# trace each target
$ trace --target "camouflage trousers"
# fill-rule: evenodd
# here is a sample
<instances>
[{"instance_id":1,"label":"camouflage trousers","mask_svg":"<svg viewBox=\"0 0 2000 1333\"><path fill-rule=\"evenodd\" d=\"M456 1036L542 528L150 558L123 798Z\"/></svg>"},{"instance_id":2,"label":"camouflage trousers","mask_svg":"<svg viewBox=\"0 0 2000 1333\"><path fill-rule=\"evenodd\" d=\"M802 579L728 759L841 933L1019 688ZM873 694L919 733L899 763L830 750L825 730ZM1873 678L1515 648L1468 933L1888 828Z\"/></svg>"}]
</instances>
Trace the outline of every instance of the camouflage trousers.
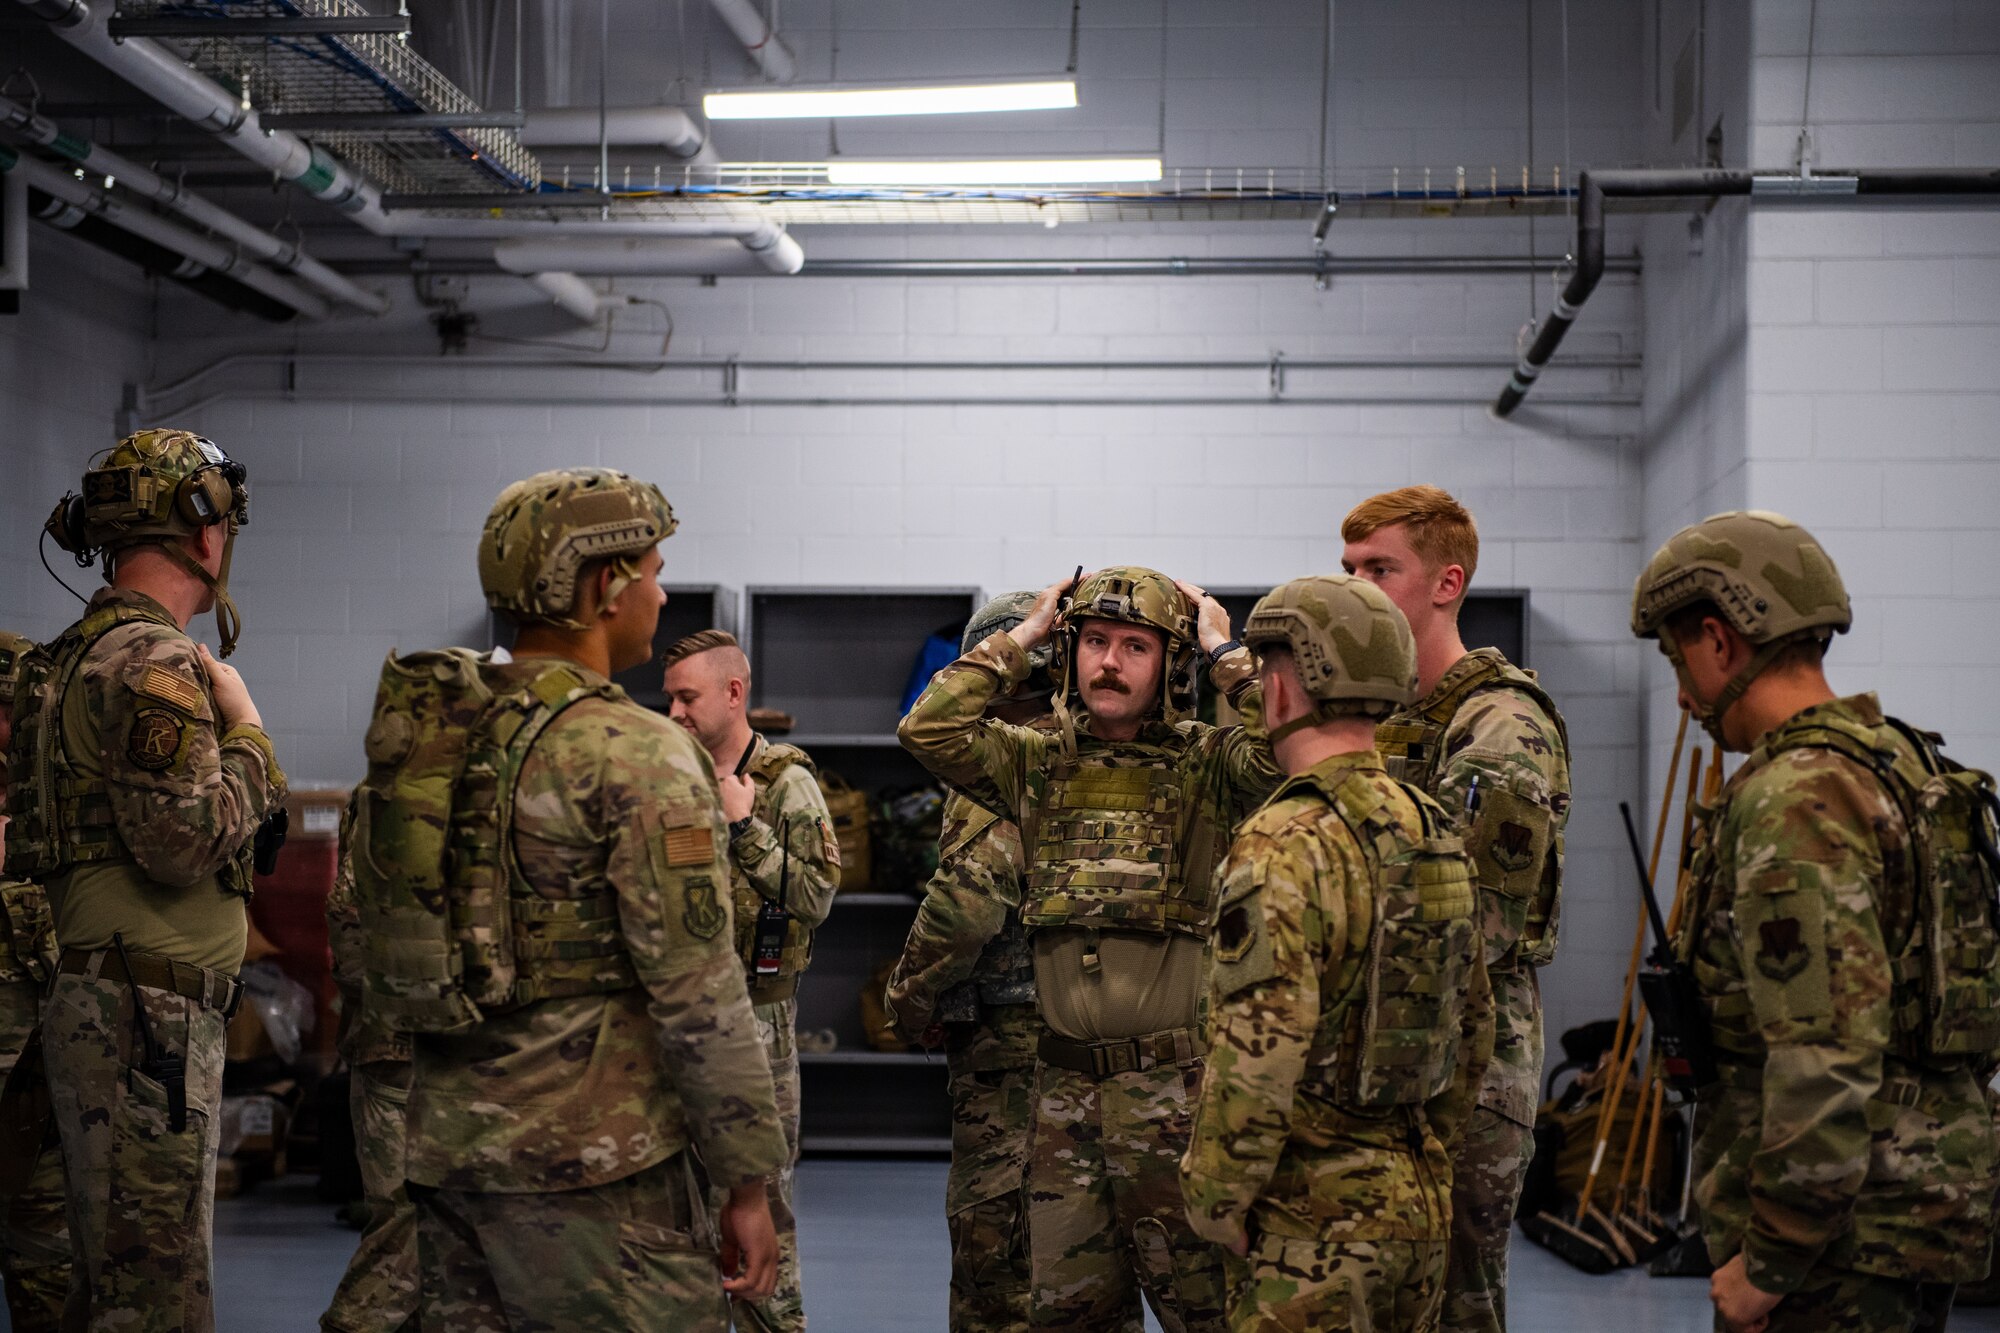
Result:
<instances>
[{"instance_id":1,"label":"camouflage trousers","mask_svg":"<svg viewBox=\"0 0 2000 1333\"><path fill-rule=\"evenodd\" d=\"M413 1323L422 1287L418 1265L416 1212L406 1186L407 1109L414 1067L404 1061L382 1061L353 1066L350 1099L368 1221L320 1327L328 1333L391 1333Z\"/></svg>"},{"instance_id":2,"label":"camouflage trousers","mask_svg":"<svg viewBox=\"0 0 2000 1333\"><path fill-rule=\"evenodd\" d=\"M1181 1068L1165 1067L1099 1078L1044 1065L1037 1070L1035 1127L1028 1181L1034 1327L1079 1331L1138 1329L1142 1291L1166 1332L1222 1330L1226 1325L1223 1251L1200 1238L1187 1224L1177 1168L1188 1144L1201 1067L1197 1064Z\"/></svg>"},{"instance_id":3,"label":"camouflage trousers","mask_svg":"<svg viewBox=\"0 0 2000 1333\"><path fill-rule=\"evenodd\" d=\"M779 1266L774 1294L759 1304L731 1301L731 1311L736 1327L746 1333L794 1333L805 1327L796 1220L793 1206L795 1173L799 1155L800 1111L800 1078L796 1040L796 999L754 1006L755 1019L770 1062L778 1112L788 1151L786 1166L769 1182L768 1200L779 1243ZM710 1193L710 1207L719 1214L724 1196Z\"/></svg>"},{"instance_id":4,"label":"camouflage trousers","mask_svg":"<svg viewBox=\"0 0 2000 1333\"><path fill-rule=\"evenodd\" d=\"M85 974L58 975L43 1008L43 1037L51 1095L69 1189L68 1216L74 1271L64 1327L130 1333L207 1333L214 1328L211 1245L225 1023L221 1012L168 991L139 988L156 1042L185 1059L186 1126L178 1133L170 1128L167 1089L135 1067L143 1057L128 983Z\"/></svg>"},{"instance_id":5,"label":"camouflage trousers","mask_svg":"<svg viewBox=\"0 0 2000 1333\"><path fill-rule=\"evenodd\" d=\"M726 1333L729 1321L716 1243L685 1151L621 1180L590 1188L542 1193L486 1193L410 1185L416 1211L422 1284L421 1327L428 1333L620 1333L642 1329L670 1333Z\"/></svg>"},{"instance_id":6,"label":"camouflage trousers","mask_svg":"<svg viewBox=\"0 0 2000 1333\"><path fill-rule=\"evenodd\" d=\"M991 1007L979 1023L954 1024L947 1027L946 1048L953 1122L951 1164L946 1187L946 1206L952 1247L951 1328L957 1333L1022 1333L1030 1327L1031 1274L1023 1193L1033 1132L1035 1043L1043 1026L1032 1003Z\"/></svg>"},{"instance_id":7,"label":"camouflage trousers","mask_svg":"<svg viewBox=\"0 0 2000 1333\"><path fill-rule=\"evenodd\" d=\"M1515 1213L1534 1146L1531 1129L1484 1105L1476 1107L1453 1153L1451 1240L1442 1327L1455 1333L1504 1333L1506 1326L1506 1283L1508 1250Z\"/></svg>"},{"instance_id":8,"label":"camouflage trousers","mask_svg":"<svg viewBox=\"0 0 2000 1333\"><path fill-rule=\"evenodd\" d=\"M1425 1333L1436 1328L1444 1290L1448 1244L1443 1241L1392 1241L1331 1243L1262 1233L1255 1236L1245 1259L1228 1254L1230 1328L1238 1333L1333 1333Z\"/></svg>"},{"instance_id":9,"label":"camouflage trousers","mask_svg":"<svg viewBox=\"0 0 2000 1333\"><path fill-rule=\"evenodd\" d=\"M1953 1300L1956 1284L1912 1282L1848 1270L1813 1267L1802 1286L1785 1297L1771 1313L1764 1333L1943 1333ZM1718 1333L1729 1333L1719 1313L1713 1324Z\"/></svg>"},{"instance_id":10,"label":"camouflage trousers","mask_svg":"<svg viewBox=\"0 0 2000 1333\"><path fill-rule=\"evenodd\" d=\"M16 1194L0 1222L0 1279L4 1279L6 1300L14 1333L53 1333L60 1323L71 1275L62 1159L59 1144L53 1140L42 1143L21 1190ZM39 1022L41 987L34 980L0 982L0 1082L10 1073L26 1041Z\"/></svg>"}]
</instances>

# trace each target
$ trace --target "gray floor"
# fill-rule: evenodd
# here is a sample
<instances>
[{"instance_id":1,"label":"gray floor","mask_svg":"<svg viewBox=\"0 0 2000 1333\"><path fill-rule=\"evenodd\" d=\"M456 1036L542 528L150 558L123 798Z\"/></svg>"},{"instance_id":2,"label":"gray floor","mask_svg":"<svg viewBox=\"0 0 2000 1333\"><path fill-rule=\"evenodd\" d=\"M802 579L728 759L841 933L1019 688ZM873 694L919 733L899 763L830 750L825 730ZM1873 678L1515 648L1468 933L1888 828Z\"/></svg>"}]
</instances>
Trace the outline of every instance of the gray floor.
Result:
<instances>
[{"instance_id":1,"label":"gray floor","mask_svg":"<svg viewBox=\"0 0 2000 1333\"><path fill-rule=\"evenodd\" d=\"M946 1327L948 1241L942 1215L944 1168L941 1162L814 1160L800 1166L798 1185L806 1288L813 1327L823 1333L937 1333ZM309 1181L263 1185L250 1196L219 1205L216 1241L219 1333L311 1333L353 1247L356 1234L333 1223L330 1209L313 1199ZM1707 1333L1712 1327L1705 1280L1652 1279L1639 1271L1596 1277L1582 1275L1518 1236L1512 1255L1510 1327L1517 1333L1569 1333L1573 1330L1616 1330L1620 1333ZM2000 1330L2000 1310L1964 1310L1953 1316L1953 1331Z\"/></svg>"}]
</instances>

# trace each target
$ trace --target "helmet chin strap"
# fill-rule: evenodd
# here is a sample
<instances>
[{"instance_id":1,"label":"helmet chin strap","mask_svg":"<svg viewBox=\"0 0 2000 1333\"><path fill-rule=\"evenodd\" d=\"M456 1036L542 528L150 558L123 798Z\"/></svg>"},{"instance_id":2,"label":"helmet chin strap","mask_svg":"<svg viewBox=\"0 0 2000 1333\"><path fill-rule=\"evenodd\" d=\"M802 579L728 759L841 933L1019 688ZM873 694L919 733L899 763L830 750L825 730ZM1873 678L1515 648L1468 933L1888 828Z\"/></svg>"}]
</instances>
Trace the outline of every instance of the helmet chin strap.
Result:
<instances>
[{"instance_id":1,"label":"helmet chin strap","mask_svg":"<svg viewBox=\"0 0 2000 1333\"><path fill-rule=\"evenodd\" d=\"M232 654L240 637L241 625L240 612L226 589L233 556L233 547L238 528L234 520L229 520L219 574L212 574L189 554L178 541L170 540L160 543L171 556L214 593L214 609L220 642L218 656L225 659Z\"/></svg>"},{"instance_id":2,"label":"helmet chin strap","mask_svg":"<svg viewBox=\"0 0 2000 1333\"><path fill-rule=\"evenodd\" d=\"M1724 719L1728 711L1796 636L1790 636L1768 642L1757 647L1750 660L1725 685L1714 701L1704 706L1698 703L1693 712L1696 720L1717 746L1723 749L1732 749L1723 736ZM1698 699L1685 660L1669 629L1662 627L1660 640L1671 662L1684 693L1692 700Z\"/></svg>"}]
</instances>

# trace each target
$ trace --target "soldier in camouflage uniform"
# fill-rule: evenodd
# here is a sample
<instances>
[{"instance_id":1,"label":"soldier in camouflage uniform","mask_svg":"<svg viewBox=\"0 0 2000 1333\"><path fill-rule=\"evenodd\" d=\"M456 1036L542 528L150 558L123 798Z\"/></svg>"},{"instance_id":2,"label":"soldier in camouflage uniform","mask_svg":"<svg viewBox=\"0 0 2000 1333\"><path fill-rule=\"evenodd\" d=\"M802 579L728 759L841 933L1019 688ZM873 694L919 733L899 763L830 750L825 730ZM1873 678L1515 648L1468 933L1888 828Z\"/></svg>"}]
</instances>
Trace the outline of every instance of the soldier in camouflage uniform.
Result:
<instances>
[{"instance_id":1,"label":"soldier in camouflage uniform","mask_svg":"<svg viewBox=\"0 0 2000 1333\"><path fill-rule=\"evenodd\" d=\"M990 636L936 675L900 726L900 739L934 774L971 799L1020 825L1027 868L1021 918L1031 932L1038 1005L1049 1030L1038 1042L1035 1136L1027 1190L1035 1327L1124 1330L1139 1318L1142 1290L1166 1329L1220 1329L1224 1323L1221 1254L1189 1229L1177 1177L1202 1061L1200 1013L1217 866L1231 825L1275 786L1279 775L1258 732L1260 706L1248 655L1230 639L1227 612L1201 590L1138 567L1117 567L1046 589L1019 626ZM985 716L989 703L1030 676L1030 654L1056 630L1059 607L1063 618L1054 642L1058 685L1053 726L1028 729ZM1244 715L1246 725L1217 728L1186 719L1194 694L1197 636L1218 690Z\"/></svg>"},{"instance_id":2,"label":"soldier in camouflage uniform","mask_svg":"<svg viewBox=\"0 0 2000 1333\"><path fill-rule=\"evenodd\" d=\"M1024 1203L1033 1126L1034 1072L1042 1024L1036 1009L1032 955L1019 915L1026 862L1018 826L954 792L946 803L937 870L931 877L885 997L890 1019L907 1041L945 1048L953 1119L953 1150L945 1194L952 1248L951 1327L958 1333L1024 1333L1030 1326L1031 1277ZM1031 678L987 707L989 716L1026 726L1049 716L1047 651L1036 650ZM962 638L962 652L1024 620L1037 594L1020 591L993 599L970 620Z\"/></svg>"},{"instance_id":3,"label":"soldier in camouflage uniform","mask_svg":"<svg viewBox=\"0 0 2000 1333\"><path fill-rule=\"evenodd\" d=\"M661 604L658 542L673 530L672 513L657 488L608 469L584 468L538 474L503 491L481 537L479 567L489 604L520 625L511 664L481 660L478 673L497 693L545 701L518 767L500 843L516 975L504 999L454 1031L424 1020L423 962L398 948L395 913L374 914L389 881L375 876L384 855L396 874L418 874L418 835L398 854L393 821L376 812L355 874L370 963L365 1004L399 1027L416 1028L407 1174L417 1211L425 1330L726 1330L729 1295L757 1301L770 1294L778 1258L765 1184L788 1160L767 1065L732 940L722 815L709 756L679 727L633 702L607 678L648 658ZM422 757L409 748L422 726L392 708L390 663L370 734L370 777L360 798L395 813L408 794L383 776ZM727 1201L719 1217L721 1256L695 1178L694 1151Z\"/></svg>"},{"instance_id":4,"label":"soldier in camouflage uniform","mask_svg":"<svg viewBox=\"0 0 2000 1333\"><path fill-rule=\"evenodd\" d=\"M1229 1321L1235 1329L1419 1331L1436 1328L1446 1271L1452 1147L1472 1111L1494 1035L1470 867L1445 813L1418 788L1389 777L1373 744L1377 720L1413 697L1418 659L1405 621L1382 591L1349 575L1298 578L1260 599L1242 634L1256 656L1271 744L1289 779L1239 830L1224 866L1212 985L1209 1062L1181 1180L1193 1226L1233 1255Z\"/></svg>"},{"instance_id":5,"label":"soldier in camouflage uniform","mask_svg":"<svg viewBox=\"0 0 2000 1333\"><path fill-rule=\"evenodd\" d=\"M8 870L46 888L61 952L41 1020L49 1086L62 1143L74 1264L65 1327L203 1331L213 1326L210 1240L226 1021L241 990L235 980L245 949L253 838L267 813L280 808L286 785L241 676L187 637L185 624L214 607L227 654L238 628L225 583L236 531L248 517L244 470L211 442L178 430L144 430L125 439L84 476L83 495L67 497L49 521L50 535L82 561L103 553L110 585L93 596L82 619L24 661L9 756Z\"/></svg>"},{"instance_id":6,"label":"soldier in camouflage uniform","mask_svg":"<svg viewBox=\"0 0 2000 1333\"><path fill-rule=\"evenodd\" d=\"M14 1333L52 1333L59 1326L71 1274L60 1149L45 1140L6 1145L6 1151L18 1157L0 1170L20 1179L0 1216L0 1270ZM0 813L0 1083L11 1073L39 1024L40 1003L56 962L53 927L45 893L38 885L8 877L5 870L5 815ZM22 660L35 646L22 636L0 630L0 756L4 756L11 730L12 699ZM6 766L0 761L0 808L4 808Z\"/></svg>"},{"instance_id":7,"label":"soldier in camouflage uniform","mask_svg":"<svg viewBox=\"0 0 2000 1333\"><path fill-rule=\"evenodd\" d=\"M664 692L671 698L670 716L699 740L715 766L728 831L735 941L771 1069L789 1154L786 1166L771 1182L770 1205L780 1244L779 1283L769 1299L754 1305L735 1302L736 1325L766 1333L793 1333L805 1325L792 1192L799 1150L800 1086L796 1031L796 991L811 955L813 933L829 915L840 876L838 845L812 760L799 747L770 741L750 728L747 717L750 680L749 662L734 637L721 630L705 630L678 641L664 654ZM765 927L766 957L758 959L760 924Z\"/></svg>"},{"instance_id":8,"label":"soldier in camouflage uniform","mask_svg":"<svg viewBox=\"0 0 2000 1333\"><path fill-rule=\"evenodd\" d=\"M1457 618L1477 563L1478 541L1474 518L1445 491L1421 484L1378 495L1353 509L1342 524L1344 568L1381 588L1405 615L1417 646L1418 697L1381 722L1375 742L1391 775L1425 790L1455 820L1476 868L1481 928L1496 1014L1494 1052L1479 1088L1478 1104L1453 1153L1452 1246L1442 1326L1457 1333L1503 1333L1508 1243L1533 1144L1544 1052L1543 1011L1538 974L1557 952L1564 827L1571 799L1567 735L1561 714L1531 672L1513 666L1496 647L1465 649Z\"/></svg>"},{"instance_id":9,"label":"soldier in camouflage uniform","mask_svg":"<svg viewBox=\"0 0 2000 1333\"><path fill-rule=\"evenodd\" d=\"M415 1206L406 1187L408 1103L413 1076L411 1036L366 1013L364 985L366 950L354 893L352 858L353 807L342 816L335 882L326 909L335 978L343 1002L338 1048L350 1071L350 1107L366 1212L363 1234L320 1324L325 1333L389 1333L416 1326L421 1290Z\"/></svg>"},{"instance_id":10,"label":"soldier in camouflage uniform","mask_svg":"<svg viewBox=\"0 0 2000 1333\"><path fill-rule=\"evenodd\" d=\"M1682 703L1723 747L1747 755L1699 827L1679 948L1691 966L1709 1013L1721 1076L1698 1100L1695 1198L1711 1258L1718 1329L1882 1331L1943 1328L1955 1284L1986 1273L1993 1236L1996 1149L1986 1087L2000 1056L2000 948L1991 915L1991 881L1965 873L1979 833L1959 827L1954 865L1941 879L1928 861L1930 816L1956 788L1986 823L1992 780L1943 762L1935 739L1884 717L1873 694L1835 697L1820 663L1829 639L1850 626L1849 601L1832 560L1807 532L1776 513L1722 513L1680 531L1657 552L1634 588L1633 629L1656 640L1675 668Z\"/></svg>"}]
</instances>

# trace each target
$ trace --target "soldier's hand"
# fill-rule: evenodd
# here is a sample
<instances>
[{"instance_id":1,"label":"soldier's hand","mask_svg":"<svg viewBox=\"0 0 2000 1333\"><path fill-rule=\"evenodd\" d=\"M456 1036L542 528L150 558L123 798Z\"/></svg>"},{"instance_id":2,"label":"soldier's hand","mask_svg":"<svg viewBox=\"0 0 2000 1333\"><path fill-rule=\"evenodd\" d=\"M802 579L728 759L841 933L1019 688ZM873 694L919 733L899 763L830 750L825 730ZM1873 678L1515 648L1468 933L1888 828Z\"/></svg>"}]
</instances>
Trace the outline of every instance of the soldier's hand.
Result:
<instances>
[{"instance_id":1,"label":"soldier's hand","mask_svg":"<svg viewBox=\"0 0 2000 1333\"><path fill-rule=\"evenodd\" d=\"M1196 626L1198 643L1204 652L1210 652L1230 639L1231 629L1228 613L1225 607L1201 587L1186 581L1176 580L1176 586L1195 608L1197 620Z\"/></svg>"},{"instance_id":2,"label":"soldier's hand","mask_svg":"<svg viewBox=\"0 0 2000 1333\"><path fill-rule=\"evenodd\" d=\"M216 707L225 728L240 725L262 727L261 716L237 670L213 657L205 644L197 646L201 663L210 680Z\"/></svg>"},{"instance_id":3,"label":"soldier's hand","mask_svg":"<svg viewBox=\"0 0 2000 1333\"><path fill-rule=\"evenodd\" d=\"M754 1303L768 1299L776 1285L778 1258L778 1242L769 1209L765 1182L761 1179L734 1187L721 1211L721 1267L724 1291L737 1300Z\"/></svg>"},{"instance_id":4,"label":"soldier's hand","mask_svg":"<svg viewBox=\"0 0 2000 1333\"><path fill-rule=\"evenodd\" d=\"M722 805L727 821L732 824L753 814L755 799L754 781L745 776L734 774L718 774L718 782Z\"/></svg>"},{"instance_id":5,"label":"soldier's hand","mask_svg":"<svg viewBox=\"0 0 2000 1333\"><path fill-rule=\"evenodd\" d=\"M1732 1333L1762 1333L1768 1325L1768 1316L1783 1299L1782 1295L1765 1292L1752 1284L1748 1278L1743 1256L1740 1252L1713 1273L1711 1280L1711 1297L1718 1313Z\"/></svg>"},{"instance_id":6,"label":"soldier's hand","mask_svg":"<svg viewBox=\"0 0 2000 1333\"><path fill-rule=\"evenodd\" d=\"M1024 651L1032 651L1046 641L1053 626L1062 598L1075 580L1064 579L1042 590L1026 618L1007 632Z\"/></svg>"}]
</instances>

